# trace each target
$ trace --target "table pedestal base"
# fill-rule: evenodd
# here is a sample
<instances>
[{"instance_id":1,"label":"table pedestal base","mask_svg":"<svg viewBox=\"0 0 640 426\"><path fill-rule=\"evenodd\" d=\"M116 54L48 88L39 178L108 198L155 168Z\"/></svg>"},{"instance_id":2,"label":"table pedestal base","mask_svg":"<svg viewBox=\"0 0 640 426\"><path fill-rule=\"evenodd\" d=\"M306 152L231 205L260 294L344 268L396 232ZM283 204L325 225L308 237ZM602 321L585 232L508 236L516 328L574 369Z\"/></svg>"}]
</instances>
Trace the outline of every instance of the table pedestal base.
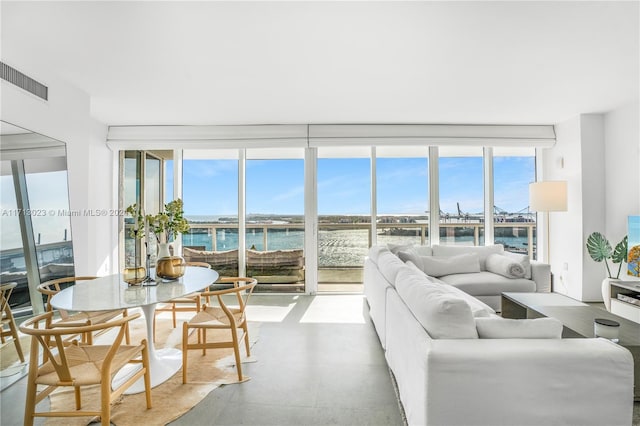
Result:
<instances>
[{"instance_id":1,"label":"table pedestal base","mask_svg":"<svg viewBox=\"0 0 640 426\"><path fill-rule=\"evenodd\" d=\"M174 348L155 350L156 357L150 359L151 385L152 388L163 383L173 376L182 366L182 352ZM120 385L130 377L133 373L141 368L139 365L126 366L117 374L113 380L113 384L114 388ZM124 392L125 395L144 392L144 379L141 378Z\"/></svg>"},{"instance_id":2,"label":"table pedestal base","mask_svg":"<svg viewBox=\"0 0 640 426\"><path fill-rule=\"evenodd\" d=\"M151 386L152 388L166 381L174 375L182 366L182 351L175 348L167 348L156 350L153 341L153 320L155 313L155 304L141 306L144 313L147 331L147 338L149 353L149 366L151 378ZM131 364L121 369L115 377L112 382L113 387L116 388L127 380L133 373L142 367L138 365ZM125 390L124 394L134 394L144 392L144 378L141 378L131 386Z\"/></svg>"}]
</instances>

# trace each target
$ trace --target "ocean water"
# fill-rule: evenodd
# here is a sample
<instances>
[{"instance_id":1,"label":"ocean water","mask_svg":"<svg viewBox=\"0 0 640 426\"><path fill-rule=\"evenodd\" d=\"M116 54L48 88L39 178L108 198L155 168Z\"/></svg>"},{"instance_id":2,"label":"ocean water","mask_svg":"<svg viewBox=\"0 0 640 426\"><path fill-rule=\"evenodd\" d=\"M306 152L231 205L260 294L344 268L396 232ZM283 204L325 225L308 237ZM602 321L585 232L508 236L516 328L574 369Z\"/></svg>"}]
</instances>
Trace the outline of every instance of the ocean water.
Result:
<instances>
[{"instance_id":1,"label":"ocean water","mask_svg":"<svg viewBox=\"0 0 640 426\"><path fill-rule=\"evenodd\" d=\"M369 233L368 229L344 230L322 230L318 231L319 248L319 267L357 267L362 266L369 247ZM280 229L276 230L268 230L266 240L267 250L277 250L300 249L304 248L304 231ZM216 251L238 249L238 236L237 229L216 229ZM183 234L182 239L183 246L204 246L205 250L213 250L213 230L208 233ZM265 241L262 229L249 229L246 236L246 247L261 251L265 250ZM419 246L420 242L420 236L378 235L377 239L379 244L386 244L390 243L401 244L413 243ZM496 241L515 248L519 251L526 252L527 244L527 237L499 237ZM461 245L473 245L473 236L460 236L453 238L441 238L441 243Z\"/></svg>"}]
</instances>

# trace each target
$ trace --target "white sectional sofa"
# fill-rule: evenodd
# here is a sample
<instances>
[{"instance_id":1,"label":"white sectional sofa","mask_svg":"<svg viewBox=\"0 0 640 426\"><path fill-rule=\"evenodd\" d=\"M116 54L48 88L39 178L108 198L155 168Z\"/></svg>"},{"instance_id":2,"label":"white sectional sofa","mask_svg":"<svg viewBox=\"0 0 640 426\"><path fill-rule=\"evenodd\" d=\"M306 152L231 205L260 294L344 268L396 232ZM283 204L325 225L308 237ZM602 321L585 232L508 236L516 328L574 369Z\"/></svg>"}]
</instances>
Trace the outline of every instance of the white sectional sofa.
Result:
<instances>
[{"instance_id":1,"label":"white sectional sofa","mask_svg":"<svg viewBox=\"0 0 640 426\"><path fill-rule=\"evenodd\" d=\"M561 339L562 325L554 319L512 320L500 318L493 308L480 300L442 281L430 277L411 261L406 263L384 247L373 247L365 264L365 292L374 324L385 350L385 357L397 381L400 396L409 425L631 425L633 405L633 360L629 351L605 339Z\"/></svg>"},{"instance_id":2,"label":"white sectional sofa","mask_svg":"<svg viewBox=\"0 0 640 426\"><path fill-rule=\"evenodd\" d=\"M481 300L497 311L501 311L501 292L549 292L551 288L550 265L539 262L530 262L528 256L510 253L505 251L501 244L487 246L465 246L435 245L431 247L425 246L390 246L391 251L405 261L409 260L416 264L427 263L423 269L430 275L448 284L452 285ZM522 269L518 271L513 271L507 268L512 262L520 264Z\"/></svg>"}]
</instances>

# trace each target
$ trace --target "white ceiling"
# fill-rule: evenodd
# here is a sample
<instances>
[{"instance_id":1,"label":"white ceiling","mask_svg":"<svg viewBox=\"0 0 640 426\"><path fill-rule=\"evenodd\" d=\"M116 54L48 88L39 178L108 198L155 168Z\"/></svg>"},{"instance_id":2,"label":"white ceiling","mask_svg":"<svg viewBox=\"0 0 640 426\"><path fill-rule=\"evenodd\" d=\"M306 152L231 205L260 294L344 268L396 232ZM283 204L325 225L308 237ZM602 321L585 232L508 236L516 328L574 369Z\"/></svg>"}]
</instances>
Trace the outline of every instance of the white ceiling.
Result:
<instances>
[{"instance_id":1,"label":"white ceiling","mask_svg":"<svg viewBox=\"0 0 640 426\"><path fill-rule=\"evenodd\" d=\"M38 75L56 75L90 94L92 114L105 124L392 123L447 123L554 124L580 113L602 113L639 98L639 1L575 2L571 1L509 2L181 2L15 2L1 1L1 60L20 70Z\"/></svg>"}]
</instances>

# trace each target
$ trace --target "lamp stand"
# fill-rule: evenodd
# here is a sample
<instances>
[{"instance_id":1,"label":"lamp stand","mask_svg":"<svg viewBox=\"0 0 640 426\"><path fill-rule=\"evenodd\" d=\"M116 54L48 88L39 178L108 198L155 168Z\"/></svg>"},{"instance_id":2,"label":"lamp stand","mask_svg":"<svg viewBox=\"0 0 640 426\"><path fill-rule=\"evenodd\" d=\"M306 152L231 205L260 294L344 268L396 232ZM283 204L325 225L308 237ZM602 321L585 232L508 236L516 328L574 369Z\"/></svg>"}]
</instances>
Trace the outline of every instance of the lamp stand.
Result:
<instances>
[{"instance_id":1,"label":"lamp stand","mask_svg":"<svg viewBox=\"0 0 640 426\"><path fill-rule=\"evenodd\" d=\"M550 264L550 228L549 211L545 211L546 232L545 241L545 254L544 258L546 259L546 263Z\"/></svg>"}]
</instances>

